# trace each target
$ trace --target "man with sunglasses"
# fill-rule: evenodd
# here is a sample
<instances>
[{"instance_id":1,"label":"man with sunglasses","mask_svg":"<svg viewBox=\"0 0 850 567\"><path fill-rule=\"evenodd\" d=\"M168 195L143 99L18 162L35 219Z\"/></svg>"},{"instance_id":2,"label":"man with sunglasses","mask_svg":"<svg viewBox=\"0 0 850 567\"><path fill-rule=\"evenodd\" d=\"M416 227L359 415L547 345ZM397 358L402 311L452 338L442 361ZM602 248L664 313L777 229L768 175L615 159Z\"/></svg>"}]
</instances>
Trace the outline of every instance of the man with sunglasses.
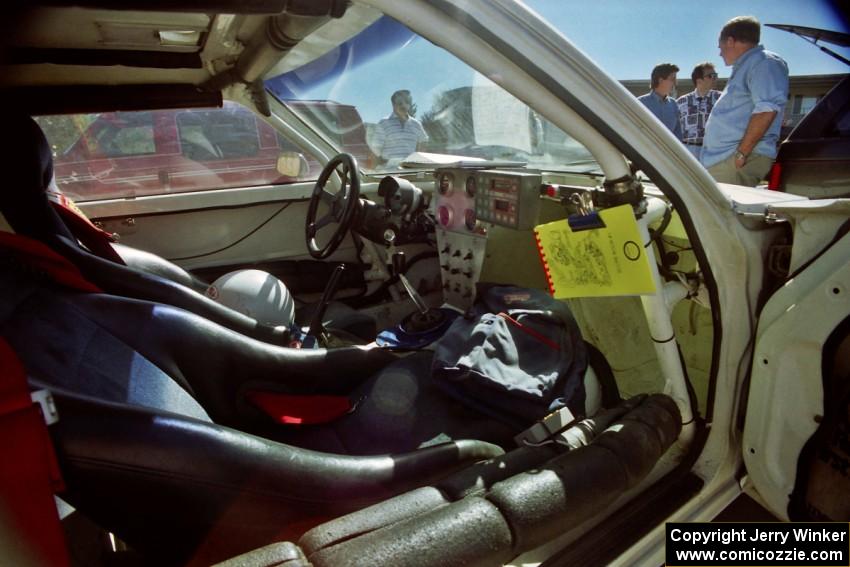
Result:
<instances>
[{"instance_id":1,"label":"man with sunglasses","mask_svg":"<svg viewBox=\"0 0 850 567\"><path fill-rule=\"evenodd\" d=\"M760 43L760 22L753 16L740 16L727 21L720 33L718 47L725 64L733 66L732 73L722 94L709 116L703 141L702 162L716 181L754 187L763 179L770 169L776 155L783 112L788 99L789 85L788 67L785 61L776 54L765 50Z\"/></svg>"},{"instance_id":2,"label":"man with sunglasses","mask_svg":"<svg viewBox=\"0 0 850 567\"><path fill-rule=\"evenodd\" d=\"M713 65L708 62L697 64L690 75L695 86L695 90L677 99L684 143L689 151L699 160L701 156L706 123L713 108L722 93L713 88L718 76Z\"/></svg>"}]
</instances>

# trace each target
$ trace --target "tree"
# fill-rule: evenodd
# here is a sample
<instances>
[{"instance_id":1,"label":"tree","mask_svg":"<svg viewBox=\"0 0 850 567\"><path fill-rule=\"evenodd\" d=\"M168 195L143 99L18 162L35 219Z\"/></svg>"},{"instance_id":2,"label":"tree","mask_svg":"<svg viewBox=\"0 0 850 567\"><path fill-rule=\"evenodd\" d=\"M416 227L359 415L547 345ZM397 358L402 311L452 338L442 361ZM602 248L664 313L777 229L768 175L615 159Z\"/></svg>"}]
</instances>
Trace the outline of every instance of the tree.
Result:
<instances>
[{"instance_id":1,"label":"tree","mask_svg":"<svg viewBox=\"0 0 850 567\"><path fill-rule=\"evenodd\" d=\"M437 95L431 109L422 116L422 124L429 136L429 148L439 152L467 146L473 144L475 139L471 103L471 97L472 87L467 86L445 91Z\"/></svg>"}]
</instances>

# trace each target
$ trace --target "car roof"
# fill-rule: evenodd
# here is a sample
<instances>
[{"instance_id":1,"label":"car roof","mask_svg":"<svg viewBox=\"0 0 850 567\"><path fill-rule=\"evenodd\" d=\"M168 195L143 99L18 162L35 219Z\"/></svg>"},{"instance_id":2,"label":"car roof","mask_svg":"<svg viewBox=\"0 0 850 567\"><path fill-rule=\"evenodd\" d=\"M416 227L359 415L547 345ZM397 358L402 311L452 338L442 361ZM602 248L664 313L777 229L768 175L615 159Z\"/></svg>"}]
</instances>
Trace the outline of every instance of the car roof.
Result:
<instances>
[{"instance_id":1,"label":"car roof","mask_svg":"<svg viewBox=\"0 0 850 567\"><path fill-rule=\"evenodd\" d=\"M271 41L265 31L268 20L291 9L289 0L189 0L167 1L52 0L48 5L37 5L19 9L3 24L2 67L0 84L5 102L32 114L222 105L222 91L243 78L236 71L251 69L247 82L257 80L265 72L257 54ZM343 13L347 3L342 0L313 2L317 18L326 18Z\"/></svg>"}]
</instances>

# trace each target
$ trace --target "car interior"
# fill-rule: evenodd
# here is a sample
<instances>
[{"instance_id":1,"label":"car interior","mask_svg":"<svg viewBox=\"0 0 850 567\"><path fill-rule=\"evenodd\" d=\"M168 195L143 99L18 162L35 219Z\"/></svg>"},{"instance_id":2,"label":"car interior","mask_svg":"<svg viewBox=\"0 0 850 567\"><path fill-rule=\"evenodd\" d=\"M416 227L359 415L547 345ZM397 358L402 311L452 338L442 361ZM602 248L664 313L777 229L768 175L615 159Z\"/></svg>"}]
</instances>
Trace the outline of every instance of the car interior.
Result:
<instances>
[{"instance_id":1,"label":"car interior","mask_svg":"<svg viewBox=\"0 0 850 567\"><path fill-rule=\"evenodd\" d=\"M30 390L48 392L59 419L47 427L65 487L58 495L67 548L80 564L231 565L496 565L582 557L584 564L604 564L701 488L702 480L691 469L711 423L719 347L719 299L705 255L680 200L670 198L647 164L627 163L604 127L573 119L606 172L537 168L492 154L385 171L339 146L270 88L291 51L294 67L383 20L374 5L336 1L89 2L56 2L21 12L8 29L1 93L9 109L5 134L16 142L1 154L8 181L0 199L0 335L4 365L22 364ZM221 189L69 198L62 189L86 175L64 168L53 125L73 115L79 137L98 113L219 107L235 100L290 145L276 149L279 181L242 188L216 171ZM585 284L614 291L558 301L535 228L559 223L591 235L618 206L626 211L651 294L634 292L598 269L607 241L586 241L582 248L560 250L584 269ZM91 163L91 180L105 179L118 165L108 162ZM213 163L196 152L183 152L190 162ZM759 233L765 243L783 230L772 227ZM498 144L480 143L475 151L492 151ZM109 536L109 546L84 543ZM598 544L619 533L617 545Z\"/></svg>"}]
</instances>

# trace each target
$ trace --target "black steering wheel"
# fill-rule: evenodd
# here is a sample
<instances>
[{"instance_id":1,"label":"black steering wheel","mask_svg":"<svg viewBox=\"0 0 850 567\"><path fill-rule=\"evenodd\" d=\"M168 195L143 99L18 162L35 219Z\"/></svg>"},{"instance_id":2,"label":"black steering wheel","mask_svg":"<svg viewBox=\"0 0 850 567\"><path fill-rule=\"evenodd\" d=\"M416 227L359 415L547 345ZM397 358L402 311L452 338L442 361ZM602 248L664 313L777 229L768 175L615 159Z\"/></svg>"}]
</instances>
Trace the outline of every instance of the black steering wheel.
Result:
<instances>
[{"instance_id":1,"label":"black steering wheel","mask_svg":"<svg viewBox=\"0 0 850 567\"><path fill-rule=\"evenodd\" d=\"M324 259L331 255L342 242L354 219L360 195L360 176L356 159L351 154L341 153L332 158L324 167L313 190L307 213L305 228L306 243L311 256L317 259ZM324 246L320 246L316 240L318 231L333 223L339 224ZM330 177L334 172L339 176L341 183L339 191L333 194L325 188ZM330 209L328 213L316 220L320 202L324 202Z\"/></svg>"}]
</instances>

